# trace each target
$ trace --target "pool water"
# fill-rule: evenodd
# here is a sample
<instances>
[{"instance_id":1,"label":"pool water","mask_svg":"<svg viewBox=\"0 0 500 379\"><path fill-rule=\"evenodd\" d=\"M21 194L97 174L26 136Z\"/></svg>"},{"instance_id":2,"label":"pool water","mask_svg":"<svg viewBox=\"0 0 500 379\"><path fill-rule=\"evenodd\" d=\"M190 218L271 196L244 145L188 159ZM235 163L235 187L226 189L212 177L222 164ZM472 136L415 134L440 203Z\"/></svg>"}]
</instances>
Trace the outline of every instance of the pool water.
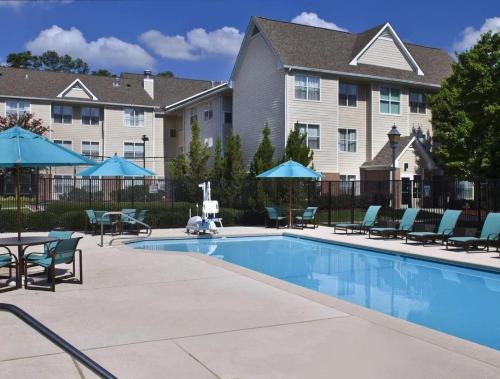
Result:
<instances>
[{"instance_id":1,"label":"pool water","mask_svg":"<svg viewBox=\"0 0 500 379\"><path fill-rule=\"evenodd\" d=\"M183 252L197 252L212 256L352 303L500 350L500 274L427 261L328 243L292 237L275 236L271 237L257 237L142 241L131 244L134 248Z\"/></svg>"}]
</instances>

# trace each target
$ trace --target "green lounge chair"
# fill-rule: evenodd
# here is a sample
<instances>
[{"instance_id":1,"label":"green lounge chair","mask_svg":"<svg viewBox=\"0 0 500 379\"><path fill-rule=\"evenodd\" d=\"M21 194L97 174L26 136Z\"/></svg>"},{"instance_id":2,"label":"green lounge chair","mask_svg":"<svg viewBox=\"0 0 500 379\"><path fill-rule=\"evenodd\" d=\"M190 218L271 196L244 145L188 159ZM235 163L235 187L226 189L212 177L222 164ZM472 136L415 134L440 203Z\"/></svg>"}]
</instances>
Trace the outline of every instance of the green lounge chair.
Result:
<instances>
[{"instance_id":1,"label":"green lounge chair","mask_svg":"<svg viewBox=\"0 0 500 379\"><path fill-rule=\"evenodd\" d=\"M269 221L275 222L276 228L280 228L279 227L280 222L284 222L285 224L287 223L287 219L278 208L270 207L266 207L267 216L265 220L265 225L267 229Z\"/></svg>"},{"instance_id":2,"label":"green lounge chair","mask_svg":"<svg viewBox=\"0 0 500 379\"><path fill-rule=\"evenodd\" d=\"M399 228L387 228L375 227L369 228L369 237L370 239L372 234L380 236L384 238L391 236L396 238L400 235L404 235L412 231L415 220L420 210L419 208L407 208L399 224Z\"/></svg>"},{"instance_id":3,"label":"green lounge chair","mask_svg":"<svg viewBox=\"0 0 500 379\"><path fill-rule=\"evenodd\" d=\"M428 241L434 242L438 239L440 239L442 244L452 235L461 212L460 210L446 210L441 219L437 232L411 232L406 234L406 243L408 243L408 240L413 240L421 242L423 244Z\"/></svg>"},{"instance_id":4,"label":"green lounge chair","mask_svg":"<svg viewBox=\"0 0 500 379\"><path fill-rule=\"evenodd\" d=\"M486 218L483 225L481 233L479 238L473 237L452 237L448 238L446 245L447 250L449 245L464 248L468 252L471 247L479 248L480 244L486 248L486 251L490 251L489 250L490 245L496 243L496 248L498 252L498 246L500 230L500 213L496 213L490 212Z\"/></svg>"},{"instance_id":5,"label":"green lounge chair","mask_svg":"<svg viewBox=\"0 0 500 379\"><path fill-rule=\"evenodd\" d=\"M344 230L347 235L349 228L354 234L354 230L359 230L359 232L364 232L375 225L376 220L378 213L382 206L375 205L371 205L367 210L364 217L362 223L340 223L334 225L334 232L335 234L337 229Z\"/></svg>"},{"instance_id":6,"label":"green lounge chair","mask_svg":"<svg viewBox=\"0 0 500 379\"><path fill-rule=\"evenodd\" d=\"M33 254L27 254L24 258L25 262L24 269L25 280L24 285L25 289L32 289L49 290L55 293L55 285L56 279L61 280L75 277L75 256L77 252L79 255L79 279L72 281L79 284L83 284L82 265L82 251L76 247L82 237L78 237L76 238L62 239L52 248L47 255ZM48 278L50 282L50 289L40 286L28 285L28 267L38 266L42 267L48 271ZM72 264L73 270L70 274L62 277L56 278L55 266L61 264Z\"/></svg>"},{"instance_id":7,"label":"green lounge chair","mask_svg":"<svg viewBox=\"0 0 500 379\"><path fill-rule=\"evenodd\" d=\"M315 217L318 207L307 207L301 216L296 216L295 218L297 227L299 224L301 228L307 227L307 224L312 221L313 227L316 229L317 225Z\"/></svg>"},{"instance_id":8,"label":"green lounge chair","mask_svg":"<svg viewBox=\"0 0 500 379\"><path fill-rule=\"evenodd\" d=\"M3 247L7 250L7 253L0 254L0 268L9 268L9 273L7 279L10 279L12 276L12 269L16 269L16 286L12 287L8 286L8 284L3 288L1 292L5 292L17 289L21 287L21 278L18 261L16 256L10 252L10 251L7 247Z\"/></svg>"},{"instance_id":9,"label":"green lounge chair","mask_svg":"<svg viewBox=\"0 0 500 379\"><path fill-rule=\"evenodd\" d=\"M53 230L48 233L48 237L54 238L58 238L60 240L66 239L70 239L74 233L73 231ZM55 242L50 242L45 244L44 247L44 251L42 252L31 252L31 254L46 255L57 245L59 241L53 241Z\"/></svg>"},{"instance_id":10,"label":"green lounge chair","mask_svg":"<svg viewBox=\"0 0 500 379\"><path fill-rule=\"evenodd\" d=\"M130 229L134 229L135 233L139 234L141 230L145 228L141 223L144 223L147 211L148 210L139 210L133 217L137 220L134 220L128 219L123 222L125 226L126 226ZM138 220L139 222L135 221Z\"/></svg>"}]
</instances>

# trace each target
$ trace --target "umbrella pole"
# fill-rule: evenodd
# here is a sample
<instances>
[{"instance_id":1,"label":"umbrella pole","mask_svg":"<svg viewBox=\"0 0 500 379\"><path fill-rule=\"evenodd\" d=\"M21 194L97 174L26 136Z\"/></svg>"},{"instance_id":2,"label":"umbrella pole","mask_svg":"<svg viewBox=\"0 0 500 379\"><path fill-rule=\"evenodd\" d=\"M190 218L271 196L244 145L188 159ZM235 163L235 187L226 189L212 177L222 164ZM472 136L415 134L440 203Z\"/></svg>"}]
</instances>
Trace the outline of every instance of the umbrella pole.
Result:
<instances>
[{"instance_id":1,"label":"umbrella pole","mask_svg":"<svg viewBox=\"0 0 500 379\"><path fill-rule=\"evenodd\" d=\"M20 167L17 163L15 167L16 185L16 196L17 218L17 234L19 240L21 236L21 231L22 227L21 222L21 209L20 188Z\"/></svg>"},{"instance_id":2,"label":"umbrella pole","mask_svg":"<svg viewBox=\"0 0 500 379\"><path fill-rule=\"evenodd\" d=\"M292 184L290 180L289 185L289 229L293 228L292 227L292 191Z\"/></svg>"}]
</instances>

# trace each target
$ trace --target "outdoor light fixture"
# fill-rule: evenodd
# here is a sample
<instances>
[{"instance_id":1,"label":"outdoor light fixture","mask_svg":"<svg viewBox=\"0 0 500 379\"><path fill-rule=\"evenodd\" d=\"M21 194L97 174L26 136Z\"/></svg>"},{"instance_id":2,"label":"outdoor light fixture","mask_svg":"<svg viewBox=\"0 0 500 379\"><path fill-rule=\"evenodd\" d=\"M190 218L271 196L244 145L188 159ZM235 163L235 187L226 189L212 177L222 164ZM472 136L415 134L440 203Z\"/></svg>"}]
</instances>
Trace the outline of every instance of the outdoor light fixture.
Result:
<instances>
[{"instance_id":1,"label":"outdoor light fixture","mask_svg":"<svg viewBox=\"0 0 500 379\"><path fill-rule=\"evenodd\" d=\"M392 170L391 168L392 173L391 177L392 185L392 195L393 217L393 222L395 217L395 211L396 201L395 197L396 193L395 183L396 177L396 151L401 135L397 128L395 124L394 124L388 134L387 134L392 152Z\"/></svg>"},{"instance_id":2,"label":"outdoor light fixture","mask_svg":"<svg viewBox=\"0 0 500 379\"><path fill-rule=\"evenodd\" d=\"M150 141L147 135L142 135L141 141L142 139L143 143L143 166L145 169L146 165L146 142Z\"/></svg>"}]
</instances>

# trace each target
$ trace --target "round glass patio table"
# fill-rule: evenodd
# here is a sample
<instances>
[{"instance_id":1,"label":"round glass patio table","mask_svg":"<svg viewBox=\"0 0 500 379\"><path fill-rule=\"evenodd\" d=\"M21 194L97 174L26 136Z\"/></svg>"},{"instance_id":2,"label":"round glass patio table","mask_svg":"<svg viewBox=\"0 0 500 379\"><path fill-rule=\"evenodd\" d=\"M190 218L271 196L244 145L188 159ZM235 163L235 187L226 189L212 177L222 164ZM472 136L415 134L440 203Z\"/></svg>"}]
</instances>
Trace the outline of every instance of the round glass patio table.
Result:
<instances>
[{"instance_id":1,"label":"round glass patio table","mask_svg":"<svg viewBox=\"0 0 500 379\"><path fill-rule=\"evenodd\" d=\"M3 247L10 251L11 250L7 248L16 246L18 253L19 269L22 274L24 272L23 261L23 256L26 249L31 246L45 245L47 243L54 242L60 239L52 237L36 236L21 236L20 238L14 237L0 238L0 247ZM8 284L14 283L15 286L15 281L12 281Z\"/></svg>"}]
</instances>

